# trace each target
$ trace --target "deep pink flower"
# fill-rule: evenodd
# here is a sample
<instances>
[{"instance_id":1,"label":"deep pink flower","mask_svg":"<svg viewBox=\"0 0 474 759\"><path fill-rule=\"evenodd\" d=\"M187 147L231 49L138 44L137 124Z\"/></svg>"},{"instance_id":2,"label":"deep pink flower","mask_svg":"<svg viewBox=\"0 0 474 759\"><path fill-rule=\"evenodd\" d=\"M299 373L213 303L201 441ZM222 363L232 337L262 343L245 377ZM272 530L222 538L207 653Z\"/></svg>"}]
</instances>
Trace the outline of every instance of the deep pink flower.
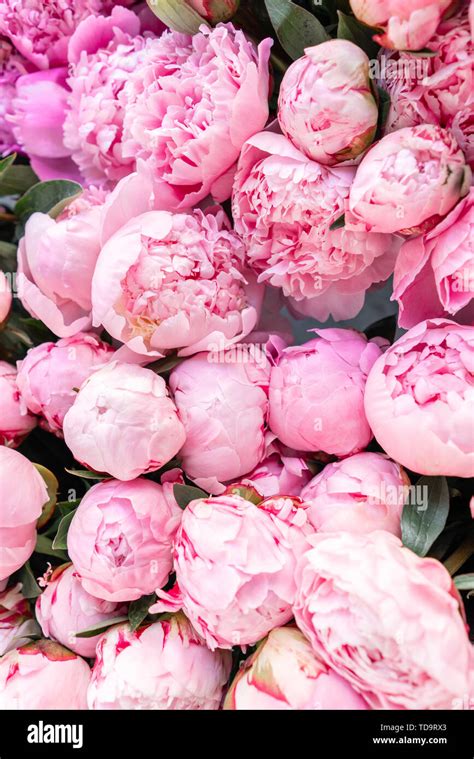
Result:
<instances>
[{"instance_id":1,"label":"deep pink flower","mask_svg":"<svg viewBox=\"0 0 474 759\"><path fill-rule=\"evenodd\" d=\"M0 39L0 157L20 149L20 147L13 133L12 125L10 119L14 112L13 100L16 93L16 83L19 77L27 72L27 63L23 57L15 51L11 44L5 40Z\"/></svg>"},{"instance_id":2,"label":"deep pink flower","mask_svg":"<svg viewBox=\"0 0 474 759\"><path fill-rule=\"evenodd\" d=\"M69 40L79 23L90 16L98 16L102 13L111 11L115 5L130 5L135 0L46 0L2 0L0 7L0 34L10 38L17 49L38 68L42 69L63 65L67 62L67 53Z\"/></svg>"}]
</instances>

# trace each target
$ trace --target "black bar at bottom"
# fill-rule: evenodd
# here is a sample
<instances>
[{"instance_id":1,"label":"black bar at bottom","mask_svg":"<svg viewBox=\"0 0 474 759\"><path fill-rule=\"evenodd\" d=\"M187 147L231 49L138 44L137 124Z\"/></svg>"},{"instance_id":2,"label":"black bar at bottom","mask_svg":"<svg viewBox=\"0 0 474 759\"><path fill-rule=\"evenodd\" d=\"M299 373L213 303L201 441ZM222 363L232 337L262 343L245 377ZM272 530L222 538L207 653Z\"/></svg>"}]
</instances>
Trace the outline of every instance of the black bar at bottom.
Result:
<instances>
[{"instance_id":1,"label":"black bar at bottom","mask_svg":"<svg viewBox=\"0 0 474 759\"><path fill-rule=\"evenodd\" d=\"M180 756L187 749L227 758L229 750L255 754L258 747L264 750L266 759L273 748L282 756L289 744L291 758L309 753L315 757L330 757L333 751L361 752L362 757L456 757L460 759L474 759L474 719L471 711L427 712L338 711L208 712L147 711L95 712L0 712L0 759L23 759L29 757L103 756L107 759L155 756L176 751Z\"/></svg>"}]
</instances>

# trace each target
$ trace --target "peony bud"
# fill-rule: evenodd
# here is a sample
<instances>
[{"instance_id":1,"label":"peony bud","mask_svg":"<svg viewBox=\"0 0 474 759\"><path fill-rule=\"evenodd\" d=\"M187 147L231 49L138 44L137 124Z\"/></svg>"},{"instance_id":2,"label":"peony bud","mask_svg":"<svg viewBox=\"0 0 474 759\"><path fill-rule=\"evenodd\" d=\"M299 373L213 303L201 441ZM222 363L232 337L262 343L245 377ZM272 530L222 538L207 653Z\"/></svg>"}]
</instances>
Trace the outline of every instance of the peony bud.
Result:
<instances>
[{"instance_id":1,"label":"peony bud","mask_svg":"<svg viewBox=\"0 0 474 759\"><path fill-rule=\"evenodd\" d=\"M61 339L55 343L44 343L29 350L25 359L18 363L18 373L17 382L23 402L30 411L42 417L41 426L61 437L64 418L66 413L73 404L77 394L77 390L93 371L109 360L114 352L112 348L92 334L79 333L73 337Z\"/></svg>"},{"instance_id":2,"label":"peony bud","mask_svg":"<svg viewBox=\"0 0 474 759\"><path fill-rule=\"evenodd\" d=\"M301 497L308 507L307 512L309 520L317 532L332 532L340 530L361 533L369 532L378 529L386 530L400 537L401 533L401 516L408 492L410 482L402 467L381 454L364 452L327 465L301 492Z\"/></svg>"},{"instance_id":3,"label":"peony bud","mask_svg":"<svg viewBox=\"0 0 474 759\"><path fill-rule=\"evenodd\" d=\"M272 369L269 394L270 410L270 427L282 443L296 450L312 452L322 451L337 456L346 456L364 449L373 437L364 412L364 393L367 376L372 366L382 352L377 340L370 341L354 330L328 329L315 331L318 337L300 346L285 349Z\"/></svg>"},{"instance_id":4,"label":"peony bud","mask_svg":"<svg viewBox=\"0 0 474 759\"><path fill-rule=\"evenodd\" d=\"M165 584L172 569L172 543L181 520L182 512L174 498L173 487L176 482L182 482L178 470L173 470L162 476L162 485L140 478L132 482L104 481L92 487L83 498L72 520L68 535L68 550L83 589L97 598L115 602L133 600L152 593L154 589Z\"/></svg>"},{"instance_id":5,"label":"peony bud","mask_svg":"<svg viewBox=\"0 0 474 759\"><path fill-rule=\"evenodd\" d=\"M131 632L128 625L117 626L104 633L97 646L97 656L88 693L88 704L90 709L98 710L115 709L196 710L219 710L223 689L229 676L231 665L231 654L223 651L212 652L208 649L183 615L179 614Z\"/></svg>"},{"instance_id":6,"label":"peony bud","mask_svg":"<svg viewBox=\"0 0 474 759\"><path fill-rule=\"evenodd\" d=\"M305 55L294 62L286 72L281 85L278 108L278 118L283 133L307 156L321 164L332 165L356 157L367 148L374 138L378 119L378 111L369 76L369 60L364 51L350 41L339 39L334 39L306 49Z\"/></svg>"},{"instance_id":7,"label":"peony bud","mask_svg":"<svg viewBox=\"0 0 474 759\"><path fill-rule=\"evenodd\" d=\"M125 481L132 480L142 474L157 470L170 461L182 446L185 440L185 432L173 402L169 397L164 379L152 371L136 365L113 362L92 374L81 387L72 406L64 417L63 430L66 443L77 460L99 472L106 472L112 476Z\"/></svg>"},{"instance_id":8,"label":"peony bud","mask_svg":"<svg viewBox=\"0 0 474 759\"><path fill-rule=\"evenodd\" d=\"M77 572L72 565L63 565L54 572L49 580L46 588L36 601L36 615L44 636L52 639L62 644L77 654L86 658L94 658L99 635L86 638L77 638L75 633L83 631L99 623L121 615L126 612L126 607L107 601L99 599L89 594L83 587Z\"/></svg>"},{"instance_id":9,"label":"peony bud","mask_svg":"<svg viewBox=\"0 0 474 759\"><path fill-rule=\"evenodd\" d=\"M42 639L12 650L0 659L0 710L29 710L82 710L87 709L87 690L91 674L89 667L85 661L72 652L50 640Z\"/></svg>"},{"instance_id":10,"label":"peony bud","mask_svg":"<svg viewBox=\"0 0 474 759\"><path fill-rule=\"evenodd\" d=\"M350 684L328 667L323 662L312 650L310 643L294 625L273 629L268 636L258 647L254 654L247 660L234 679L224 701L224 710L282 710L286 709L303 710L319 710L336 709L365 710L369 707Z\"/></svg>"},{"instance_id":11,"label":"peony bud","mask_svg":"<svg viewBox=\"0 0 474 759\"><path fill-rule=\"evenodd\" d=\"M0 327L9 315L12 303L12 295L10 286L7 278L4 273L0 269Z\"/></svg>"}]
</instances>

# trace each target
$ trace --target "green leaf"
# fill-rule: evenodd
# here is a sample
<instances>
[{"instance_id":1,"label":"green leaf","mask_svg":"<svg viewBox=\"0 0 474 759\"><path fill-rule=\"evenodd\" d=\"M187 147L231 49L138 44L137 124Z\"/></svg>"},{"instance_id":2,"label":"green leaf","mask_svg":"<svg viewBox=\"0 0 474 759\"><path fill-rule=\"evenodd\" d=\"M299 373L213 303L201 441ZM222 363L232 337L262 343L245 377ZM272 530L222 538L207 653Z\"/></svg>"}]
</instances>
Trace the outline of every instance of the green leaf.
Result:
<instances>
[{"instance_id":1,"label":"green leaf","mask_svg":"<svg viewBox=\"0 0 474 759\"><path fill-rule=\"evenodd\" d=\"M54 512L57 501L57 495L59 487L58 481L54 474L47 468L39 464L33 464L41 476L46 485L48 496L48 501L42 506L42 513L37 523L37 527L40 528L47 524Z\"/></svg>"},{"instance_id":2,"label":"green leaf","mask_svg":"<svg viewBox=\"0 0 474 759\"><path fill-rule=\"evenodd\" d=\"M454 584L458 590L474 590L474 573L465 574L459 575L454 578Z\"/></svg>"},{"instance_id":3,"label":"green leaf","mask_svg":"<svg viewBox=\"0 0 474 759\"><path fill-rule=\"evenodd\" d=\"M67 550L67 536L70 525L75 514L75 510L72 510L64 516L60 521L57 533L52 543L53 549L58 550Z\"/></svg>"},{"instance_id":4,"label":"green leaf","mask_svg":"<svg viewBox=\"0 0 474 759\"><path fill-rule=\"evenodd\" d=\"M16 270L17 266L17 246L11 243L3 241L0 241L0 267L3 271L12 272Z\"/></svg>"},{"instance_id":5,"label":"green leaf","mask_svg":"<svg viewBox=\"0 0 474 759\"><path fill-rule=\"evenodd\" d=\"M175 353L151 364L145 368L150 369L157 374L162 374L166 373L170 371L183 362L186 359L183 357L178 357Z\"/></svg>"},{"instance_id":6,"label":"green leaf","mask_svg":"<svg viewBox=\"0 0 474 759\"><path fill-rule=\"evenodd\" d=\"M259 505L265 498L259 493L257 489L251 486L247 486L241 483L236 483L236 484L228 486L225 491L224 495L233 495L238 496L254 504L255 505Z\"/></svg>"},{"instance_id":7,"label":"green leaf","mask_svg":"<svg viewBox=\"0 0 474 759\"><path fill-rule=\"evenodd\" d=\"M151 605L156 602L156 594L153 593L149 595L141 597L141 598L131 602L128 611L128 618L132 631L137 630L148 615L148 611Z\"/></svg>"},{"instance_id":8,"label":"green leaf","mask_svg":"<svg viewBox=\"0 0 474 759\"><path fill-rule=\"evenodd\" d=\"M13 164L17 156L17 153L13 153L0 160L0 182L2 181L4 176Z\"/></svg>"},{"instance_id":9,"label":"green leaf","mask_svg":"<svg viewBox=\"0 0 474 759\"><path fill-rule=\"evenodd\" d=\"M107 479L111 479L111 475L103 473L98 473L93 471L87 470L81 470L71 469L65 468L65 471L70 474L87 480L96 480L98 481Z\"/></svg>"},{"instance_id":10,"label":"green leaf","mask_svg":"<svg viewBox=\"0 0 474 759\"><path fill-rule=\"evenodd\" d=\"M67 561L69 560L68 554L63 550L58 549L53 547L53 541L49 538L42 534L38 534L35 548L35 552L40 554L49 556Z\"/></svg>"},{"instance_id":11,"label":"green leaf","mask_svg":"<svg viewBox=\"0 0 474 759\"><path fill-rule=\"evenodd\" d=\"M343 214L337 218L329 227L330 231L337 230L335 229L343 228L345 225L345 214Z\"/></svg>"},{"instance_id":12,"label":"green leaf","mask_svg":"<svg viewBox=\"0 0 474 759\"><path fill-rule=\"evenodd\" d=\"M187 0L146 0L151 11L167 26L175 31L192 35L198 32L202 24L209 26L205 20L188 4Z\"/></svg>"},{"instance_id":13,"label":"green leaf","mask_svg":"<svg viewBox=\"0 0 474 759\"><path fill-rule=\"evenodd\" d=\"M30 166L18 165L10 165L3 173L0 177L0 196L21 195L27 191L31 187L40 181L37 176Z\"/></svg>"},{"instance_id":14,"label":"green leaf","mask_svg":"<svg viewBox=\"0 0 474 759\"><path fill-rule=\"evenodd\" d=\"M85 630L75 633L75 638L89 638L94 637L103 633L111 627L124 622L128 621L128 616L117 616L119 617L112 618L108 620L104 620L90 627Z\"/></svg>"},{"instance_id":15,"label":"green leaf","mask_svg":"<svg viewBox=\"0 0 474 759\"><path fill-rule=\"evenodd\" d=\"M202 490L196 487L180 484L175 484L173 490L174 496L180 508L185 509L191 501L199 499L208 498L209 494Z\"/></svg>"},{"instance_id":16,"label":"green leaf","mask_svg":"<svg viewBox=\"0 0 474 759\"><path fill-rule=\"evenodd\" d=\"M338 16L339 20L337 30L337 38L347 40L355 44L359 47L367 54L369 58L376 58L380 47L372 38L373 34L378 31L363 24L353 17L347 15L338 10Z\"/></svg>"},{"instance_id":17,"label":"green leaf","mask_svg":"<svg viewBox=\"0 0 474 759\"><path fill-rule=\"evenodd\" d=\"M81 185L75 182L67 180L49 180L44 182L40 182L32 186L17 202L15 208L15 214L23 225L33 213L37 212L48 213L53 212L57 215L68 203L81 194L82 190Z\"/></svg>"},{"instance_id":18,"label":"green leaf","mask_svg":"<svg viewBox=\"0 0 474 759\"><path fill-rule=\"evenodd\" d=\"M377 135L382 136L383 131L388 117L391 105L391 99L389 93L381 87L376 86L379 111L378 118L377 131Z\"/></svg>"},{"instance_id":19,"label":"green leaf","mask_svg":"<svg viewBox=\"0 0 474 759\"><path fill-rule=\"evenodd\" d=\"M28 599L34 599L41 595L41 590L32 572L29 562L27 562L19 571L16 575L17 581L22 583L22 595Z\"/></svg>"},{"instance_id":20,"label":"green leaf","mask_svg":"<svg viewBox=\"0 0 474 759\"><path fill-rule=\"evenodd\" d=\"M330 39L321 22L309 12L289 0L265 0L266 7L279 41L284 49L291 58L295 60L303 56L306 48L314 46Z\"/></svg>"},{"instance_id":21,"label":"green leaf","mask_svg":"<svg viewBox=\"0 0 474 759\"><path fill-rule=\"evenodd\" d=\"M416 504L406 504L403 510L401 523L402 531L402 538L404 545L420 556L425 557L428 553L430 548L444 529L450 508L449 491L446 477L421 477L411 491L415 496Z\"/></svg>"}]
</instances>

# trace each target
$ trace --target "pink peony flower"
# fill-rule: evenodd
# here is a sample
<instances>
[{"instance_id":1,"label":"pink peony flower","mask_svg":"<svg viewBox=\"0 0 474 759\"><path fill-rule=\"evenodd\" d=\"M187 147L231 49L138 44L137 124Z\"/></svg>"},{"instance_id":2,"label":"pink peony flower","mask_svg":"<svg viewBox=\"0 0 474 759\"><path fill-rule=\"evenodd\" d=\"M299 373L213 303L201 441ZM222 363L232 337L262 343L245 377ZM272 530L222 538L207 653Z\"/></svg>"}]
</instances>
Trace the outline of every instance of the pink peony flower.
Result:
<instances>
[{"instance_id":1,"label":"pink peony flower","mask_svg":"<svg viewBox=\"0 0 474 759\"><path fill-rule=\"evenodd\" d=\"M468 9L474 5L463 2L458 13L441 23L436 34L430 39L429 46L436 54L431 57L416 60L408 53L391 54L386 64L386 72L379 82L390 94L391 106L385 130L392 131L404 127L428 123L450 128L472 167L474 163L473 108L473 77L474 49L469 20Z\"/></svg>"},{"instance_id":2,"label":"pink peony flower","mask_svg":"<svg viewBox=\"0 0 474 759\"><path fill-rule=\"evenodd\" d=\"M185 431L173 402L169 397L164 379L152 371L136 365L111 362L91 375L81 387L72 406L66 414L63 424L65 442L77 460L96 471L105 472L118 479L126 481L132 480L140 475L159 469L173 458L185 442Z\"/></svg>"},{"instance_id":3,"label":"pink peony flower","mask_svg":"<svg viewBox=\"0 0 474 759\"><path fill-rule=\"evenodd\" d=\"M453 709L453 698L469 695L473 663L472 649L460 611L460 598L447 571L438 561L419 557L401 544L400 540L385 530L358 535L348 532L312 536L311 541L314 547L303 556L295 572L298 591L294 609L296 623L311 643L314 653L363 695L372 709Z\"/></svg>"},{"instance_id":4,"label":"pink peony flower","mask_svg":"<svg viewBox=\"0 0 474 759\"><path fill-rule=\"evenodd\" d=\"M401 50L419 50L429 43L444 15L456 5L455 0L350 0L351 8L358 20L369 26L381 28L383 33L374 35L374 40L386 47Z\"/></svg>"},{"instance_id":5,"label":"pink peony flower","mask_svg":"<svg viewBox=\"0 0 474 759\"><path fill-rule=\"evenodd\" d=\"M143 58L124 88L124 156L143 158L150 162L162 208L178 210L191 207L211 193L219 202L230 196L235 162L246 139L264 127L268 117L269 75L268 64L272 40L266 38L256 49L241 31L227 23L212 30L204 26L192 37L174 32L164 33L161 38L147 40Z\"/></svg>"},{"instance_id":6,"label":"pink peony flower","mask_svg":"<svg viewBox=\"0 0 474 759\"><path fill-rule=\"evenodd\" d=\"M57 343L47 342L29 350L25 359L19 362L17 382L23 404L30 411L41 416L40 426L62 438L62 427L65 415L76 399L77 391L86 379L98 368L109 361L114 353L112 348L92 334L79 333L73 337L61 339Z\"/></svg>"},{"instance_id":7,"label":"pink peony flower","mask_svg":"<svg viewBox=\"0 0 474 759\"><path fill-rule=\"evenodd\" d=\"M349 457L339 462L329 464L301 491L301 497L307 506L308 519L317 532L336 532L340 530L358 533L364 533L381 529L401 537L401 518L404 505L409 491L410 481L401 466L382 454L364 452Z\"/></svg>"},{"instance_id":8,"label":"pink peony flower","mask_svg":"<svg viewBox=\"0 0 474 759\"><path fill-rule=\"evenodd\" d=\"M87 690L92 672L86 662L75 654L52 641L42 639L13 650L0 659L0 710L83 710L87 709Z\"/></svg>"},{"instance_id":9,"label":"pink peony flower","mask_svg":"<svg viewBox=\"0 0 474 759\"><path fill-rule=\"evenodd\" d=\"M35 427L37 423L36 417L22 409L20 394L17 384L17 373L15 367L4 361L0 361L0 445L5 445L16 448Z\"/></svg>"},{"instance_id":10,"label":"pink peony flower","mask_svg":"<svg viewBox=\"0 0 474 759\"><path fill-rule=\"evenodd\" d=\"M472 187L470 193L458 203L455 207L439 224L426 234L407 241L403 245L398 256L395 270L393 299L399 302L399 325L408 328L427 318L447 316L457 314L457 320L472 324L474 320L474 191Z\"/></svg>"},{"instance_id":11,"label":"pink peony flower","mask_svg":"<svg viewBox=\"0 0 474 759\"><path fill-rule=\"evenodd\" d=\"M388 278L393 271L397 246L392 236L370 233L354 224L348 213L345 228L330 230L330 226L345 212L355 171L354 167L327 168L309 159L295 148L283 135L263 131L249 140L243 149L234 185L233 212L236 229L246 244L248 262L259 275L259 280L281 288L298 309L309 309L312 316L324 322L331 313L337 319L352 318L363 306L366 290L374 283Z\"/></svg>"},{"instance_id":12,"label":"pink peony flower","mask_svg":"<svg viewBox=\"0 0 474 759\"><path fill-rule=\"evenodd\" d=\"M309 643L297 628L292 625L273 629L251 657L246 660L234 679L224 701L224 710L319 710L336 709L365 710L369 707L350 684L325 665L321 659L314 654Z\"/></svg>"},{"instance_id":13,"label":"pink peony flower","mask_svg":"<svg viewBox=\"0 0 474 759\"><path fill-rule=\"evenodd\" d=\"M23 75L16 81L16 95L12 103L12 115L8 118L21 151L28 154L32 167L42 181L61 178L79 181L83 180L70 157L70 150L64 145L63 130L66 113L68 90L66 85L67 69L63 67L44 71L37 71ZM45 109L45 101L49 106Z\"/></svg>"},{"instance_id":14,"label":"pink peony flower","mask_svg":"<svg viewBox=\"0 0 474 759\"><path fill-rule=\"evenodd\" d=\"M70 337L91 327L91 281L100 247L100 229L101 205L105 196L101 191L87 190L54 220L47 214L35 213L27 220L24 237L19 241L17 285L22 304L31 315L43 321L50 330L60 337Z\"/></svg>"},{"instance_id":15,"label":"pink peony flower","mask_svg":"<svg viewBox=\"0 0 474 759\"><path fill-rule=\"evenodd\" d=\"M9 38L20 52L37 67L43 69L66 64L69 39L80 22L91 15L96 16L109 12L115 4L130 5L135 0L46 0L2 0L0 7L0 34Z\"/></svg>"},{"instance_id":16,"label":"pink peony flower","mask_svg":"<svg viewBox=\"0 0 474 759\"><path fill-rule=\"evenodd\" d=\"M101 482L91 488L83 498L73 518L68 534L68 551L84 590L97 598L115 602L130 601L152 593L154 589L165 584L172 569L172 543L180 522L182 513L174 498L173 487L176 482L182 482L177 469L162 476L162 485L140 478L128 483L111 480Z\"/></svg>"},{"instance_id":17,"label":"pink peony flower","mask_svg":"<svg viewBox=\"0 0 474 759\"><path fill-rule=\"evenodd\" d=\"M358 168L350 193L349 209L360 220L366 224L368 230L379 232L398 232L408 235L427 231L437 224L469 190L472 175L462 153L450 132L433 125L422 125L402 129L387 135L368 151Z\"/></svg>"},{"instance_id":18,"label":"pink peony flower","mask_svg":"<svg viewBox=\"0 0 474 759\"><path fill-rule=\"evenodd\" d=\"M338 456L346 456L364 449L373 437L364 412L364 393L367 376L374 363L381 354L381 348L376 340L368 342L364 336L353 330L328 329L315 331L318 337L302 345L285 349L272 369L269 394L270 410L270 428L282 443L296 450L312 452L321 451Z\"/></svg>"},{"instance_id":19,"label":"pink peony flower","mask_svg":"<svg viewBox=\"0 0 474 759\"><path fill-rule=\"evenodd\" d=\"M9 315L11 309L12 301L12 294L10 285L8 279L0 269L0 326L6 321Z\"/></svg>"},{"instance_id":20,"label":"pink peony flower","mask_svg":"<svg viewBox=\"0 0 474 759\"><path fill-rule=\"evenodd\" d=\"M332 165L354 158L364 151L375 137L378 117L378 109L369 77L369 60L365 52L352 42L342 39L332 39L305 50L304 56L295 61L285 73L280 90L278 108L278 118L282 130L295 146L313 160L326 165Z\"/></svg>"},{"instance_id":21,"label":"pink peony flower","mask_svg":"<svg viewBox=\"0 0 474 759\"><path fill-rule=\"evenodd\" d=\"M99 623L118 617L126 612L126 607L109 601L102 600L91 595L83 588L78 573L72 565L63 565L55 570L42 594L38 598L36 602L36 615L44 636L55 640L77 654L86 658L94 658L99 635L87 638L77 638L76 633L81 632Z\"/></svg>"},{"instance_id":22,"label":"pink peony flower","mask_svg":"<svg viewBox=\"0 0 474 759\"><path fill-rule=\"evenodd\" d=\"M157 590L157 595L163 599L149 609L152 613L182 607L193 626L213 651L217 647L226 649L256 643L272 629L289 621L292 615L291 608L296 592L293 576L297 558L307 547L306 537L308 530L305 512L299 500L287 497L268 499L257 505L237 495L223 495L219 497L192 501L184 511L181 524L175 540L174 555L177 588L170 594Z\"/></svg>"},{"instance_id":23,"label":"pink peony flower","mask_svg":"<svg viewBox=\"0 0 474 759\"><path fill-rule=\"evenodd\" d=\"M473 363L474 355L474 328L443 319L435 319L420 323L399 339L374 365L367 382L365 397L365 406L367 417L376 438L387 454L407 468L419 474L474 477L474 453L472 449L472 420L474 412Z\"/></svg>"},{"instance_id":24,"label":"pink peony flower","mask_svg":"<svg viewBox=\"0 0 474 759\"><path fill-rule=\"evenodd\" d=\"M300 496L302 489L311 481L311 474L306 460L292 451L285 450L283 446L272 443L267 450L264 460L259 464L241 480L242 484L248 484L252 486L265 498L281 495Z\"/></svg>"},{"instance_id":25,"label":"pink peony flower","mask_svg":"<svg viewBox=\"0 0 474 759\"><path fill-rule=\"evenodd\" d=\"M90 17L82 22L71 39L69 50L70 68L68 82L70 93L67 100L68 109L64 125L64 146L71 154L86 182L90 184L113 184L134 169L135 156L124 156L123 143L123 123L125 113L121 93L127 81L139 65L144 54L145 38L139 35L140 21L137 15L123 8L116 7L109 18L97 18Z\"/></svg>"},{"instance_id":26,"label":"pink peony flower","mask_svg":"<svg viewBox=\"0 0 474 759\"><path fill-rule=\"evenodd\" d=\"M183 615L174 615L169 618L140 628L133 633L127 624L113 627L101 637L97 650L97 656L88 693L89 708L96 710L144 709L149 710L218 710L231 667L231 654L224 651L209 651Z\"/></svg>"},{"instance_id":27,"label":"pink peony flower","mask_svg":"<svg viewBox=\"0 0 474 759\"><path fill-rule=\"evenodd\" d=\"M168 212L151 212L143 214L132 220L110 238L101 251L93 279L94 324L103 325L110 334L123 342L136 353L159 357L166 351L180 349L180 355L188 355L216 345L222 348L242 340L257 324L264 288L257 286L254 277L244 269L244 248L238 236L231 230L229 220L222 209L212 209L205 212L197 210L189 214L172 214Z\"/></svg>"},{"instance_id":28,"label":"pink peony flower","mask_svg":"<svg viewBox=\"0 0 474 759\"><path fill-rule=\"evenodd\" d=\"M16 83L19 77L27 72L27 64L21 55L17 53L7 40L0 39L0 157L4 156L20 149L12 130L11 117L14 112L13 100L16 93Z\"/></svg>"},{"instance_id":29,"label":"pink peony flower","mask_svg":"<svg viewBox=\"0 0 474 759\"><path fill-rule=\"evenodd\" d=\"M268 399L267 394L270 375L270 365L264 351L258 346L236 346L228 351L211 353L201 353L182 363L171 372L170 387L187 437L179 455L184 471L195 483L209 492L218 493L225 489L221 483L240 478L254 468L263 458L265 451L265 433L268 410Z\"/></svg>"},{"instance_id":30,"label":"pink peony flower","mask_svg":"<svg viewBox=\"0 0 474 759\"><path fill-rule=\"evenodd\" d=\"M31 612L28 601L21 594L22 585L20 583L7 589L0 593L0 657L16 647L20 647L27 644L30 636L37 633L38 628Z\"/></svg>"},{"instance_id":31,"label":"pink peony flower","mask_svg":"<svg viewBox=\"0 0 474 759\"><path fill-rule=\"evenodd\" d=\"M36 523L42 512L42 507L49 501L45 484L41 476L31 462L24 456L18 452L4 446L0 446L0 581L7 578L22 566L30 557L34 549L36 541Z\"/></svg>"}]
</instances>

